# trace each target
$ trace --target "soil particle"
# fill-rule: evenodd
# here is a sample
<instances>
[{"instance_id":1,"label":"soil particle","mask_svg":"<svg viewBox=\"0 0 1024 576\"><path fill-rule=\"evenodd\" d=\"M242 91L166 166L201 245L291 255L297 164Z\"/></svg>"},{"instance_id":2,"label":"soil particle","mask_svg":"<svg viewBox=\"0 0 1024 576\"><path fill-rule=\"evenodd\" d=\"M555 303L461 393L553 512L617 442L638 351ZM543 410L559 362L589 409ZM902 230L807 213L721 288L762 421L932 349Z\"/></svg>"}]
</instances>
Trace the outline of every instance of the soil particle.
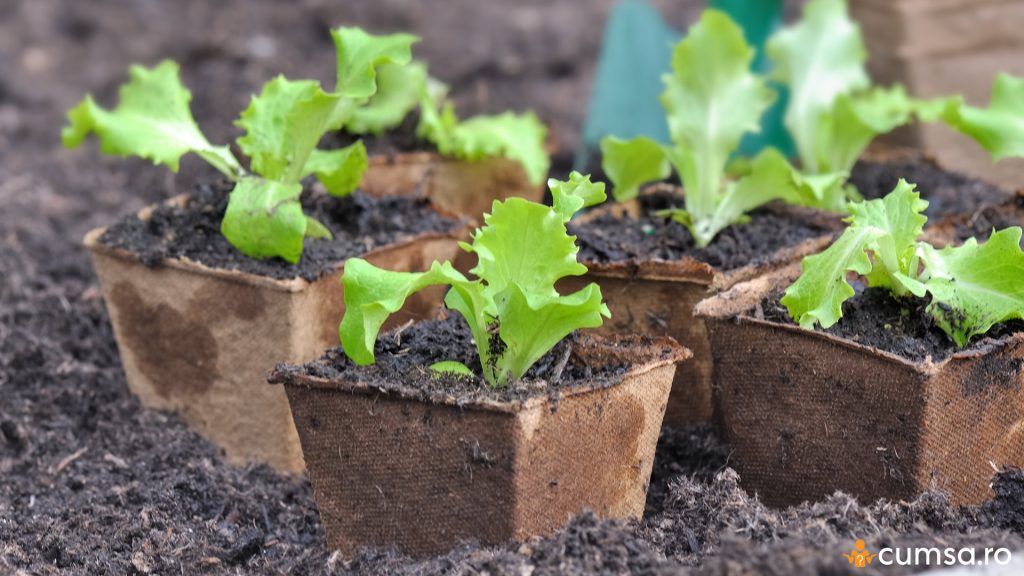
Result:
<instances>
[{"instance_id":1,"label":"soil particle","mask_svg":"<svg viewBox=\"0 0 1024 576\"><path fill-rule=\"evenodd\" d=\"M460 224L443 216L432 210L428 201L405 197L379 198L357 192L344 198L337 198L308 189L303 193L302 202L305 213L323 223L335 235L332 240L305 239L302 260L294 265L277 258L259 260L248 257L229 244L220 232L220 224L227 205L230 188L226 182L210 185L197 185L186 207L160 205L154 210L150 219L144 221L136 215L126 217L108 228L99 241L105 245L126 249L138 254L146 266L155 266L163 259L185 257L214 268L237 270L278 279L301 278L312 281L336 270L339 262L421 233L449 231Z\"/></svg>"},{"instance_id":2,"label":"soil particle","mask_svg":"<svg viewBox=\"0 0 1024 576\"><path fill-rule=\"evenodd\" d=\"M980 242L984 242L990 237L992 232L1014 226L1021 226L1024 222L1022 218L1024 207L1024 196L1017 195L1011 200L999 206L986 206L979 209L965 219L958 219L954 224L957 243L961 243L969 238L975 238Z\"/></svg>"},{"instance_id":3,"label":"soil particle","mask_svg":"<svg viewBox=\"0 0 1024 576\"><path fill-rule=\"evenodd\" d=\"M445 319L421 322L380 336L375 346L375 364L368 366L356 366L344 353L341 347L336 347L317 360L300 366L278 365L272 380L279 381L288 374L297 373L328 379L356 379L384 390L399 391L428 401L455 398L458 404L483 399L506 401L523 401L534 396L547 395L557 397L559 390L604 382L611 383L630 368L629 364L613 360L599 367L591 366L572 352L580 344L581 335L575 333L564 339L529 369L521 380L500 388L492 388L481 378L432 372L428 367L440 361L457 361L467 366L476 374L481 374L481 365L470 330L460 314L452 313Z\"/></svg>"},{"instance_id":4,"label":"soil particle","mask_svg":"<svg viewBox=\"0 0 1024 576\"><path fill-rule=\"evenodd\" d=\"M888 290L880 288L866 288L860 283L854 283L855 295L842 305L843 316L838 323L824 331L830 334L895 354L916 362L923 362L929 357L936 362L942 361L960 350L926 311L930 300L911 296L897 300ZM780 302L784 292L780 290L769 294L759 303L765 320L794 325L787 310ZM995 325L986 335L975 338L964 350L977 349L1005 336L1024 330L1024 321L1015 320Z\"/></svg>"},{"instance_id":5,"label":"soil particle","mask_svg":"<svg viewBox=\"0 0 1024 576\"><path fill-rule=\"evenodd\" d=\"M835 232L826 225L778 213L768 208L753 211L749 222L728 227L719 233L708 247L700 248L695 246L692 235L686 227L668 218L656 217L652 212L673 207L682 207L682 199L662 190L639 197L644 214L639 217L620 217L604 214L584 223L569 223L569 233L576 235L580 261L611 262L657 259L674 262L688 256L725 272L763 261L779 249L795 245L802 241Z\"/></svg>"},{"instance_id":6,"label":"soil particle","mask_svg":"<svg viewBox=\"0 0 1024 576\"><path fill-rule=\"evenodd\" d=\"M980 207L1005 201L1011 196L997 187L980 180L940 168L935 162L919 154L909 154L904 158L882 162L861 160L855 165L849 180L866 199L880 198L891 192L901 178L916 185L923 198L929 201L925 214L935 223L945 216L974 213Z\"/></svg>"}]
</instances>

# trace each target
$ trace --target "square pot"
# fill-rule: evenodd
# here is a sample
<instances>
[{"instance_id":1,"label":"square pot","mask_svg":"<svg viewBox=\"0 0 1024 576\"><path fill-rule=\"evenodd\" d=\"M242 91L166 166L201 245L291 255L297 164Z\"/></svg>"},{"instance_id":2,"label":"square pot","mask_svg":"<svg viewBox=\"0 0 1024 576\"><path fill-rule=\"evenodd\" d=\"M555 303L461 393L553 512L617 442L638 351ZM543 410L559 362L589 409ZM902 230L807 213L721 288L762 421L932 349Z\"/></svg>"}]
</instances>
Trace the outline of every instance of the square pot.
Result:
<instances>
[{"instance_id":1,"label":"square pot","mask_svg":"<svg viewBox=\"0 0 1024 576\"><path fill-rule=\"evenodd\" d=\"M278 367L270 380L285 385L330 548L337 548L350 558L361 546L397 546L403 553L421 556L446 552L463 539L474 539L487 546L553 532L585 508L609 518L639 518L642 514L657 441L676 363L690 354L670 339L581 337L572 352L590 367L627 362L631 368L554 392L541 391L526 400L465 399L385 389L357 374L332 380L310 375L300 367Z\"/></svg>"},{"instance_id":2,"label":"square pot","mask_svg":"<svg viewBox=\"0 0 1024 576\"><path fill-rule=\"evenodd\" d=\"M520 197L536 202L542 202L545 186L532 184L520 163L503 157L491 157L476 161L448 158L434 152L412 152L370 156L368 169L359 188L372 195L385 196L423 194L442 211L482 221L482 214L490 211L494 201L514 197Z\"/></svg>"},{"instance_id":3,"label":"square pot","mask_svg":"<svg viewBox=\"0 0 1024 576\"><path fill-rule=\"evenodd\" d=\"M564 279L565 290L576 290L592 282L599 284L612 316L598 331L605 334L634 334L671 337L693 352L693 358L677 368L664 424L678 428L715 421L711 373L712 369L711 351L703 321L693 315L693 307L709 294L726 289L737 283L784 266L823 249L832 241L832 234L825 234L780 250L757 262L726 272L691 258L672 261L653 259L623 261L609 263L580 260L589 269L585 276ZM816 210L772 203L768 209L796 220L810 221L838 232L842 226L839 216ZM632 201L600 209L617 214L640 214L638 202ZM595 211L587 215L592 218L599 214Z\"/></svg>"},{"instance_id":4,"label":"square pot","mask_svg":"<svg viewBox=\"0 0 1024 576\"><path fill-rule=\"evenodd\" d=\"M738 285L699 304L694 312L705 321L711 343L715 377L726 434L734 450L731 460L746 488L773 506L817 500L840 489L865 501L882 498L909 500L930 487L945 490L955 504L978 503L992 496L989 482L999 466L1024 464L1024 334L1018 333L953 355L941 361L916 362L830 334L754 317L751 312L771 290L786 287L800 275L799 265Z\"/></svg>"},{"instance_id":5,"label":"square pot","mask_svg":"<svg viewBox=\"0 0 1024 576\"><path fill-rule=\"evenodd\" d=\"M277 362L310 360L338 342L338 325L343 315L342 261L335 271L312 282L299 278L279 280L243 272L211 268L187 259L166 259L155 267L146 267L132 251L105 246L98 241L106 229L91 230L83 241L90 252L112 322L129 388L146 407L176 411L191 427L223 449L229 462L265 462L282 471L302 471L304 461L283 390L265 385L266 374ZM423 271L433 261L453 258L465 229L450 232L422 234L362 255L372 263L389 269ZM410 301L393 323L433 316L444 293L436 289ZM150 207L139 214L144 220L153 212ZM187 196L179 196L170 202L187 203Z\"/></svg>"}]
</instances>

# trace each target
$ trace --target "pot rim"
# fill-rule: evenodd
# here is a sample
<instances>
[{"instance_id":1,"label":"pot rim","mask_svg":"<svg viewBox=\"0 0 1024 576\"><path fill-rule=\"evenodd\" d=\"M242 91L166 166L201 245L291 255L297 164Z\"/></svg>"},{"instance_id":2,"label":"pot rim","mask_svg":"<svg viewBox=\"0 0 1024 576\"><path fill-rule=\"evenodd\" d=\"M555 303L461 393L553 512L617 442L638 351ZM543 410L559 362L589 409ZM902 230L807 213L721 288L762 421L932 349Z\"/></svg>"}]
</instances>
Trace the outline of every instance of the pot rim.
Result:
<instances>
[{"instance_id":1,"label":"pot rim","mask_svg":"<svg viewBox=\"0 0 1024 576\"><path fill-rule=\"evenodd\" d=\"M186 257L168 257L159 259L158 265L169 268L234 282L294 293L302 291L313 284L344 270L344 260L335 263L333 271L325 273L317 280L310 281L298 276L287 279L278 279L248 272L211 267ZM404 248L417 242L444 239L459 240L472 225L470 220L453 216L439 209L431 204L430 208L443 216L455 220L457 225L446 232L425 232L410 236L400 241L378 247L353 257L365 258L393 250ZM110 226L93 228L85 234L82 243L91 253L113 257L124 261L137 263L141 262L139 255L128 249L111 247L101 243L100 239ZM165 201L147 206L137 212L137 216L144 221L149 220L157 206L166 205L184 207L190 196L187 192L172 197Z\"/></svg>"},{"instance_id":2,"label":"pot rim","mask_svg":"<svg viewBox=\"0 0 1024 576\"><path fill-rule=\"evenodd\" d=\"M438 406L446 406L461 409L516 414L566 398L595 392L619 385L631 378L686 360L692 356L691 351L667 336L648 339L649 344L643 344L642 339L635 336L606 336L587 334L588 345L610 349L625 342L635 349L643 347L652 349L660 347L664 350L660 355L651 354L650 358L632 366L623 374L591 379L582 385L559 389L552 393L535 395L523 400L499 400L488 398L475 398L463 400L451 395L427 397L407 389L389 389L377 386L363 379L328 378L295 373L288 370L290 365L278 365L270 374L268 380L271 384L282 384L286 387L298 387L319 389L355 395L385 396L395 399L408 400Z\"/></svg>"},{"instance_id":3,"label":"pot rim","mask_svg":"<svg viewBox=\"0 0 1024 576\"><path fill-rule=\"evenodd\" d=\"M715 321L766 327L787 332L803 338L823 340L835 345L861 353L883 358L909 368L923 376L934 376L942 371L949 365L976 359L996 350L1024 343L1024 332L1013 333L984 343L967 350L959 350L936 363L929 357L922 361L915 361L894 353L815 329L806 329L797 325L750 317L749 312L755 302L759 302L768 291L781 284L791 282L799 276L801 269L798 262L784 268L754 279L740 283L725 292L710 296L697 304L694 309L694 316L702 318L707 322Z\"/></svg>"}]
</instances>

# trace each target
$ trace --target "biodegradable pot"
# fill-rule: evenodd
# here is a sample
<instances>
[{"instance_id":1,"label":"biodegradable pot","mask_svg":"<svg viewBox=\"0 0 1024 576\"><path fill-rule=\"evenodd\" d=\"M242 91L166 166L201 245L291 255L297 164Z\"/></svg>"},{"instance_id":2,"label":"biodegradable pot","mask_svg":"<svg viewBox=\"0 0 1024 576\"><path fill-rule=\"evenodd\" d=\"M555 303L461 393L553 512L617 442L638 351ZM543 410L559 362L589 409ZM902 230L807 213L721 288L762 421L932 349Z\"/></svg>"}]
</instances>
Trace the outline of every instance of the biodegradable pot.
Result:
<instances>
[{"instance_id":1,"label":"biodegradable pot","mask_svg":"<svg viewBox=\"0 0 1024 576\"><path fill-rule=\"evenodd\" d=\"M491 210L493 202L515 196L538 202L543 200L544 186L531 184L522 164L500 156L471 161L445 157L435 152L412 152L394 154L372 155L369 160L369 167L359 187L365 192L379 196L423 194L442 211L472 218L481 221L482 214Z\"/></svg>"},{"instance_id":2,"label":"biodegradable pot","mask_svg":"<svg viewBox=\"0 0 1024 576\"><path fill-rule=\"evenodd\" d=\"M799 275L798 265L739 285L700 303L695 312L707 324L726 435L734 451L731 460L746 488L773 506L818 500L840 489L865 501L881 498L909 500L930 487L945 490L955 504L978 503L992 496L989 484L996 466L1024 464L1024 392L1021 385L1024 362L1024 334L1018 333L960 353L938 362L916 362L819 331L756 318L752 312L765 296L792 283Z\"/></svg>"},{"instance_id":3,"label":"biodegradable pot","mask_svg":"<svg viewBox=\"0 0 1024 576\"><path fill-rule=\"evenodd\" d=\"M726 289L737 283L784 266L823 249L833 240L829 234L782 249L755 263L725 272L692 258L670 261L651 259L607 263L581 260L588 268L587 275L563 280L565 290L575 290L595 281L601 288L603 297L613 315L598 331L607 334L635 334L671 337L692 351L693 357L677 369L665 417L665 424L676 428L715 421L711 373L712 366L710 345L703 322L692 314L694 306L709 294ZM839 230L841 217L812 209L772 204L770 210ZM599 209L617 214L640 214L640 208L637 202L626 202ZM587 217L595 217L600 213L594 210Z\"/></svg>"},{"instance_id":4,"label":"biodegradable pot","mask_svg":"<svg viewBox=\"0 0 1024 576\"><path fill-rule=\"evenodd\" d=\"M608 518L639 518L643 512L656 444L676 363L690 354L671 339L582 337L573 350L577 358L596 369L608 363L631 365L628 370L548 394L542 385L537 394L524 401L473 400L417 394L408 390L388 390L357 372L331 381L286 366L274 371L270 381L285 384L329 546L350 557L362 546L396 546L404 553L421 556L446 552L463 539L474 539L487 546L553 532L586 508Z\"/></svg>"},{"instance_id":5,"label":"biodegradable pot","mask_svg":"<svg viewBox=\"0 0 1024 576\"><path fill-rule=\"evenodd\" d=\"M1024 38L1020 33L1020 23L1024 17L1024 0L850 0L850 11L862 29L870 56L868 64L871 77L880 84L902 83L914 97L928 98L962 94L971 105L987 106L995 74L1002 72L1024 75ZM1006 159L993 166L990 156L972 140L940 123L919 123L893 133L891 139L935 154L950 168L988 179L1012 189L1019 187L1024 160Z\"/></svg>"},{"instance_id":6,"label":"biodegradable pot","mask_svg":"<svg viewBox=\"0 0 1024 576\"><path fill-rule=\"evenodd\" d=\"M243 272L215 269L187 259L166 259L154 268L147 267L131 251L105 246L99 241L105 228L90 231L83 242L90 251L112 322L129 388L146 407L177 411L192 428L222 448L231 463L265 462L282 471L303 470L301 450L283 390L265 385L266 374L278 361L298 362L310 360L338 342L338 325L344 313L341 261L336 271L312 282L299 278L279 280ZM464 229L450 232L421 234L362 255L367 260L388 270L424 270L432 261L452 258ZM391 325L434 315L443 296L443 290L433 290L411 300ZM187 196L179 196L170 202L187 203ZM152 212L150 207L139 214L145 220Z\"/></svg>"}]
</instances>

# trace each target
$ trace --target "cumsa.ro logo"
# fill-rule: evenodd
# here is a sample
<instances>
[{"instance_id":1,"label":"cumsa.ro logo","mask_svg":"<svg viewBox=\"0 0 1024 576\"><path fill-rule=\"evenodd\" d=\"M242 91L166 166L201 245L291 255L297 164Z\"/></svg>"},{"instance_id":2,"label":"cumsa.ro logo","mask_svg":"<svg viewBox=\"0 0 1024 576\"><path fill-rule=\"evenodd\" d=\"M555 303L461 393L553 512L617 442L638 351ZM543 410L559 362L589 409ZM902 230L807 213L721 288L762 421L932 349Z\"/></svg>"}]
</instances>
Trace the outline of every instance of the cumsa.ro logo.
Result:
<instances>
[{"instance_id":1,"label":"cumsa.ro logo","mask_svg":"<svg viewBox=\"0 0 1024 576\"><path fill-rule=\"evenodd\" d=\"M888 566L895 564L905 566L940 566L944 565L983 566L992 563L1005 566L1012 562L1012 552L1006 548L978 548L968 547L960 548L916 547L896 548L888 547L880 549L877 554L870 553L863 539L858 539L850 553L842 555L849 563L858 568L863 568L873 564Z\"/></svg>"},{"instance_id":2,"label":"cumsa.ro logo","mask_svg":"<svg viewBox=\"0 0 1024 576\"><path fill-rule=\"evenodd\" d=\"M865 567L871 564L871 563L878 554L871 554L866 548L864 540L858 539L855 543L854 549L848 554L843 555L848 561L851 564L859 568Z\"/></svg>"}]
</instances>

